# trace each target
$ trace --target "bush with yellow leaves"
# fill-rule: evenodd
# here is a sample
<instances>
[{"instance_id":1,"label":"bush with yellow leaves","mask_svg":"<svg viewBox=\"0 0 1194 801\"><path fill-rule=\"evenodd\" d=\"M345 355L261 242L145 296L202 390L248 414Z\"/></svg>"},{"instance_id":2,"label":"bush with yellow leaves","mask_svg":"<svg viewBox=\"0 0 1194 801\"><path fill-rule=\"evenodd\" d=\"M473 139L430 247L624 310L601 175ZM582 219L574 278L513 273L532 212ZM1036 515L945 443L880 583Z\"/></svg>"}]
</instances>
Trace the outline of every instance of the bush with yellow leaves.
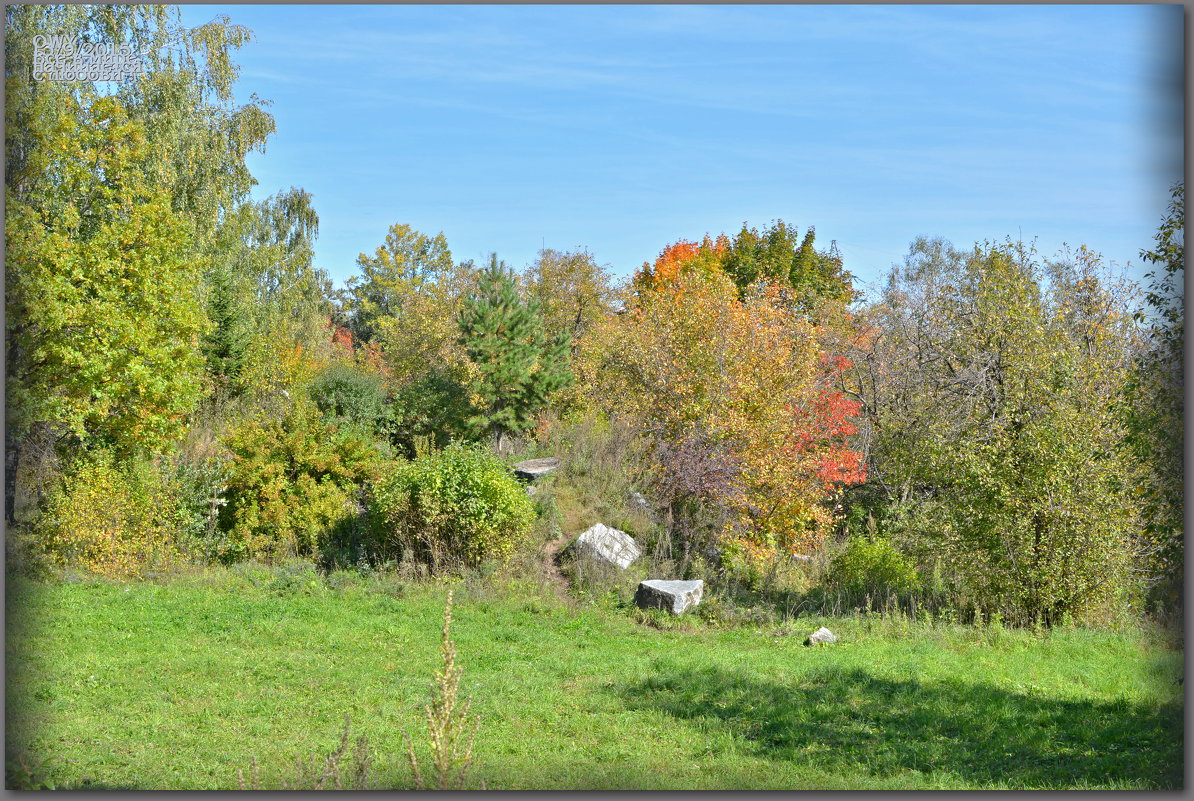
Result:
<instances>
[{"instance_id":1,"label":"bush with yellow leaves","mask_svg":"<svg viewBox=\"0 0 1194 801\"><path fill-rule=\"evenodd\" d=\"M147 570L168 568L185 557L185 543L180 542L185 526L182 517L188 513L181 503L177 477L152 461L142 460L118 464L110 450L96 450L78 459L63 475L58 485L49 496L40 527L40 549L52 564L62 567L74 567L109 577L128 577L141 575Z\"/></svg>"}]
</instances>

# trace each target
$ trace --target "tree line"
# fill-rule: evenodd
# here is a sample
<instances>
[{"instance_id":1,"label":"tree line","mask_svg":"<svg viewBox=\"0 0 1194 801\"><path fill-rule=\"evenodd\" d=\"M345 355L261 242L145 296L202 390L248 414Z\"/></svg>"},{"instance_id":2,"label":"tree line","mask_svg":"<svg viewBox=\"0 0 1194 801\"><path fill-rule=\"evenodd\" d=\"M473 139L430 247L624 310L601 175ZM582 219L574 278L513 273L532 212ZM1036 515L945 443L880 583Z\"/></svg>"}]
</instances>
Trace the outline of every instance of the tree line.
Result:
<instances>
[{"instance_id":1,"label":"tree line","mask_svg":"<svg viewBox=\"0 0 1194 801\"><path fill-rule=\"evenodd\" d=\"M255 203L246 156L263 149L276 127L265 100L235 103L235 53L252 35L223 17L189 30L170 6L21 6L6 8L6 516L15 560L126 576L176 562L307 557L338 564L378 564L413 554L436 570L508 558L532 522L532 505L493 465L584 430L618 444L618 461L660 512L651 536L686 570L698 564L750 586L767 586L792 560L833 552L825 581L854 594L944 595L969 608L1049 622L1163 601L1179 605L1182 569L1183 186L1142 258L1156 266L1143 287L1118 277L1085 247L1046 257L1010 239L959 249L941 239L916 239L877 297L863 300L837 249L782 221L669 245L623 282L589 252L545 250L519 272L492 255L486 264L454 260L446 238L396 223L341 290L313 262L318 219L311 194L294 186ZM147 52L145 73L113 87L31 80L33 36L48 31Z\"/></svg>"}]
</instances>

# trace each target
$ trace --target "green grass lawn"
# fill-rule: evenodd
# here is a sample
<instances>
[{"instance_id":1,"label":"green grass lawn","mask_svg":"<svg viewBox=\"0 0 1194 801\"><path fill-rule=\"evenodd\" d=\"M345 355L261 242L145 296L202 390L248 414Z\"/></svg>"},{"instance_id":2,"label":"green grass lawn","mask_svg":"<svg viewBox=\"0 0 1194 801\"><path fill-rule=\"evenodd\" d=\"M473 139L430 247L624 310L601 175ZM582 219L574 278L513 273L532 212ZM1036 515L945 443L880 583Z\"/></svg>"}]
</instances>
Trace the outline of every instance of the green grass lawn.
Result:
<instances>
[{"instance_id":1,"label":"green grass lawn","mask_svg":"<svg viewBox=\"0 0 1194 801\"><path fill-rule=\"evenodd\" d=\"M740 789L1181 788L1182 776L1182 655L1155 635L1066 628L1046 635L872 618L801 619L788 636L770 627L719 629L693 621L673 628L644 625L628 610L599 606L570 607L542 587L508 582L458 588L453 635L464 674L461 685L480 721L470 785L497 789ZM237 772L257 757L263 786L276 786L294 773L295 757L327 753L337 744L346 714L371 743L378 787L411 787L401 734L405 728L421 742L431 675L436 667L446 585L401 585L334 574L330 583L308 575L243 568L182 577L167 583L37 583L9 580L7 653L8 751L34 767L38 779L59 788L237 789ZM823 623L840 636L839 645L802 647L803 636Z\"/></svg>"}]
</instances>

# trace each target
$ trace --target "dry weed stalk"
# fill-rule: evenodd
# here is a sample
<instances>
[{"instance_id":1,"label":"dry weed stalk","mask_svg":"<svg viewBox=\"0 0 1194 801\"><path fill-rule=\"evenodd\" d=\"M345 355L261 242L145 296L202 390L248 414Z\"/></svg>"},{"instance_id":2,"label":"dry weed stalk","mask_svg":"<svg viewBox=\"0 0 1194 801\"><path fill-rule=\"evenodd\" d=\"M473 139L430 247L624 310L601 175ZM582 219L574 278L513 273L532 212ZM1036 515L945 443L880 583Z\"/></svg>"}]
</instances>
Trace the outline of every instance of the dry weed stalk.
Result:
<instances>
[{"instance_id":1,"label":"dry weed stalk","mask_svg":"<svg viewBox=\"0 0 1194 801\"><path fill-rule=\"evenodd\" d=\"M261 790L259 770L259 766L255 754L251 759L251 782L247 784L242 770L238 767L237 771L239 788L242 791L251 790L256 791Z\"/></svg>"},{"instance_id":2,"label":"dry weed stalk","mask_svg":"<svg viewBox=\"0 0 1194 801\"><path fill-rule=\"evenodd\" d=\"M445 608L441 650L443 668L436 672L432 688L432 702L426 708L430 748L434 773L434 790L464 790L467 772L471 762L477 724L473 724L471 731L467 731L469 725L468 712L471 698L459 705L458 692L462 669L455 664L455 648L450 637L453 592L449 591ZM411 738L406 734L408 756L417 789L429 789L420 769Z\"/></svg>"},{"instance_id":3,"label":"dry weed stalk","mask_svg":"<svg viewBox=\"0 0 1194 801\"><path fill-rule=\"evenodd\" d=\"M307 761L298 756L295 761L296 771L293 780L283 782L282 790L363 790L367 788L371 765L367 735L359 735L350 751L351 725L346 715L345 724L338 747L321 760L313 755ZM237 769L239 790L262 790L258 763L254 755L251 762L251 778L247 783L241 769ZM346 778L340 762L350 756L349 774Z\"/></svg>"}]
</instances>

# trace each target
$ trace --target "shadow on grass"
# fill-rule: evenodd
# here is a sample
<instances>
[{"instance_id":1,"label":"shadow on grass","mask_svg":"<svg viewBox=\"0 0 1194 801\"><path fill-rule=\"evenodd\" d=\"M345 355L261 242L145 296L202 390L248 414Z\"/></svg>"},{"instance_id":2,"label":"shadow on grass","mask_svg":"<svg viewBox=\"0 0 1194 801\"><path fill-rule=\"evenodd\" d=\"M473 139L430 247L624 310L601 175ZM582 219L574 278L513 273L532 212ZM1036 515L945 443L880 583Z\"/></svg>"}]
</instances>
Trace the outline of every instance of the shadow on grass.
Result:
<instances>
[{"instance_id":1,"label":"shadow on grass","mask_svg":"<svg viewBox=\"0 0 1194 801\"><path fill-rule=\"evenodd\" d=\"M1149 707L1123 702L1103 703L1042 698L960 681L933 684L876 677L860 669L824 669L781 683L715 668L690 669L663 665L651 677L621 690L624 702L633 709L658 709L678 719L725 728L750 743L760 757L799 761L825 770L882 777L908 771L949 773L968 783L1021 788L1060 788L1079 784L1180 790L1183 776L1183 721L1180 703Z\"/></svg>"}]
</instances>

